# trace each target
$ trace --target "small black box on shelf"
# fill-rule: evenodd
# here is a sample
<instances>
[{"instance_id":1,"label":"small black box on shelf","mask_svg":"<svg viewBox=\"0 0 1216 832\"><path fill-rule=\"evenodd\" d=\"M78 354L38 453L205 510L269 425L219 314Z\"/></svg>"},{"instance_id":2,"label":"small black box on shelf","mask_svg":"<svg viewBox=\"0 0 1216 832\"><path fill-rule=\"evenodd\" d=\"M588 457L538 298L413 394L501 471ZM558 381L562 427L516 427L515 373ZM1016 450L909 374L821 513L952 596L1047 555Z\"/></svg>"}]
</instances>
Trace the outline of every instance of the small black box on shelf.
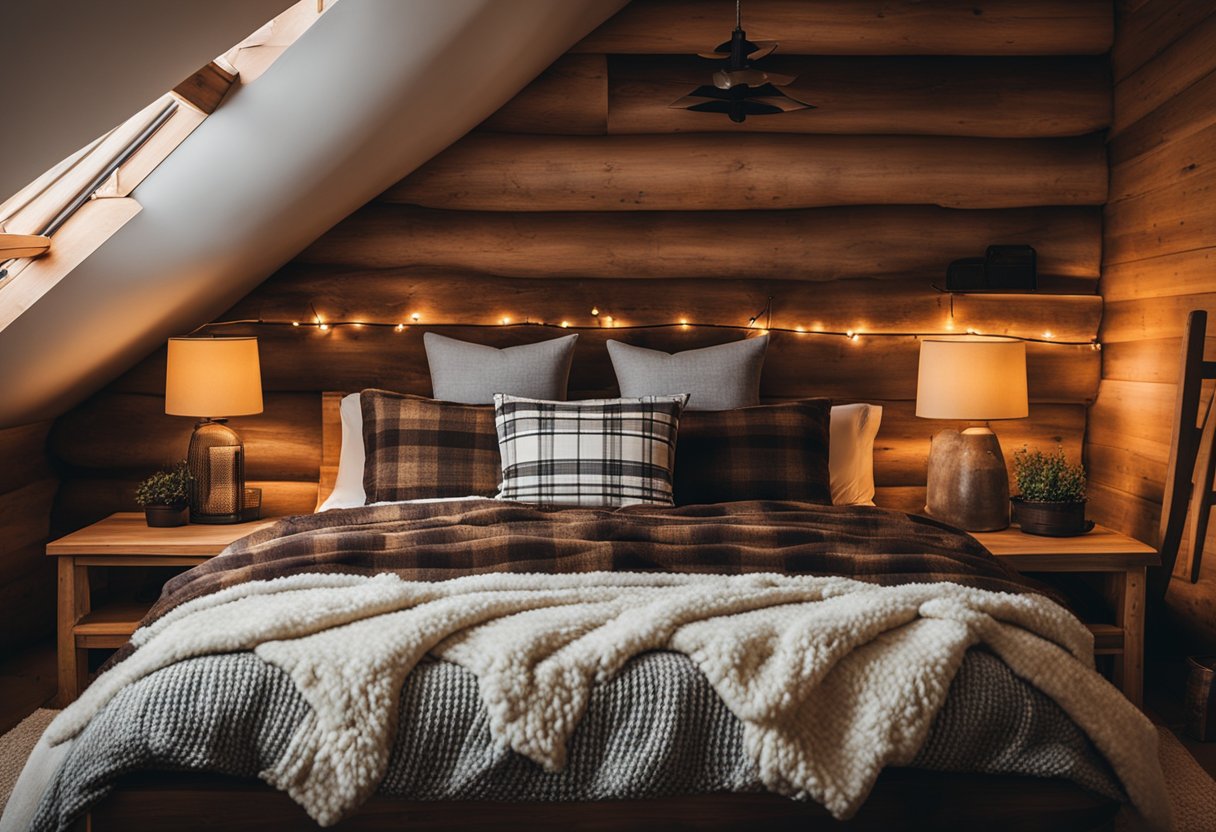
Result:
<instances>
[{"instance_id":1,"label":"small black box on shelf","mask_svg":"<svg viewBox=\"0 0 1216 832\"><path fill-rule=\"evenodd\" d=\"M1028 245L989 245L984 257L964 258L952 262L947 269L946 291L954 292L1031 292L1037 289L1037 257L1034 248Z\"/></svg>"}]
</instances>

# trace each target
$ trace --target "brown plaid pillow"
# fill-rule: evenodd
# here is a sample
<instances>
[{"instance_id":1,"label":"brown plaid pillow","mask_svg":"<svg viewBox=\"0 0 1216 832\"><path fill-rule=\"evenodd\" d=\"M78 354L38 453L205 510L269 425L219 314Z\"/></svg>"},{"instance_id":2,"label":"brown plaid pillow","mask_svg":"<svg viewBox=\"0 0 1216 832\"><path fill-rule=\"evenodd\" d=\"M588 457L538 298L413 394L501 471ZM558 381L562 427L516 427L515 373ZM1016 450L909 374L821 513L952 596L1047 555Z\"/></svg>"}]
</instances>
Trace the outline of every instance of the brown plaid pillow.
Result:
<instances>
[{"instance_id":1,"label":"brown plaid pillow","mask_svg":"<svg viewBox=\"0 0 1216 832\"><path fill-rule=\"evenodd\" d=\"M368 389L360 393L365 451L364 484L367 503L441 497L493 496L497 493L501 469L493 406L444 402L381 390Z\"/></svg>"},{"instance_id":2,"label":"brown plaid pillow","mask_svg":"<svg viewBox=\"0 0 1216 832\"><path fill-rule=\"evenodd\" d=\"M674 486L674 499L676 506L759 499L794 500L831 505L829 454L831 401L827 399L807 400L718 411L686 411L681 420L677 441Z\"/></svg>"}]
</instances>

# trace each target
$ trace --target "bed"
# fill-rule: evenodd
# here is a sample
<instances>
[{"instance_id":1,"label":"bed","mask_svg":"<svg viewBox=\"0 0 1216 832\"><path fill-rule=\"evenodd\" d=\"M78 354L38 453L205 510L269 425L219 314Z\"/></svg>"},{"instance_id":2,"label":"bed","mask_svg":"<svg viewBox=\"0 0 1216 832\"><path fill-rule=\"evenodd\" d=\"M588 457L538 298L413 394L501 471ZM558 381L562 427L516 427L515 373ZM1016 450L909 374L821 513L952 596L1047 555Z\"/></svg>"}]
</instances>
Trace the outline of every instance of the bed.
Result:
<instances>
[{"instance_id":1,"label":"bed","mask_svg":"<svg viewBox=\"0 0 1216 832\"><path fill-rule=\"evenodd\" d=\"M144 623L159 634L123 649L85 697L89 708L41 786L37 827L109 829L313 828L313 817L351 829L415 828L836 828L843 813L852 828L1104 829L1130 796L1157 824L1163 818L1154 759L1094 730L1082 730L1062 706L1010 669L1010 644L961 639L957 659L918 736L898 737L873 756L882 771L850 797L825 800L822 786L789 780L790 770L756 762L755 719L743 725L748 695L731 702L724 682L707 682L703 659L713 648L733 657L772 638L720 644L704 626L695 647L625 650L597 672L564 735L538 740L525 729L530 716L508 683L490 691L491 665L469 670L475 648L446 629L413 650L409 674L379 686L390 706L375 729L390 739L381 752L367 745L354 758L382 758L335 809L304 795L311 772L299 772L301 726L326 712L299 678L331 669L289 670L300 657L267 659L264 647L223 629L250 587L298 581L285 592L364 593L369 583L394 578L390 593L467 581L467 593L594 593L562 607L586 616L558 622L582 633L604 624L589 608L662 609L664 593L685 592L701 606L740 590L750 601L716 611L735 616L879 589L917 593L926 586L955 587L961 604L1015 598L1014 608L988 611L1005 619L1056 608L1049 591L1004 567L969 536L924 518L873 507L829 507L782 501L754 501L675 508L558 509L474 499L378 505L289 518L234 545L226 554L172 580ZM361 642L358 628L376 616L402 614L418 602L359 599L375 609L318 629L307 655ZM341 434L337 394L325 396L321 493L332 489ZM218 636L194 654L154 656L169 627L189 621ZM490 625L508 632L533 615L541 628L554 627L533 599L514 596ZM1131 706L1117 712L1118 732L1143 740L1153 729ZM391 645L335 679L360 680L402 645ZM836 737L843 749L858 721L845 720ZM354 706L332 691L335 720ZM326 753L308 757L308 768L324 770ZM121 683L115 680L149 656L146 667ZM562 649L523 662L538 668ZM893 717L877 735L900 733ZM305 603L290 614L314 614L316 605ZM549 575L541 585L526 584L533 573ZM913 606L934 601L933 592L913 599ZM881 668L901 672L895 655ZM1050 624L1067 631L1067 615ZM351 736L369 733L361 722Z\"/></svg>"}]
</instances>

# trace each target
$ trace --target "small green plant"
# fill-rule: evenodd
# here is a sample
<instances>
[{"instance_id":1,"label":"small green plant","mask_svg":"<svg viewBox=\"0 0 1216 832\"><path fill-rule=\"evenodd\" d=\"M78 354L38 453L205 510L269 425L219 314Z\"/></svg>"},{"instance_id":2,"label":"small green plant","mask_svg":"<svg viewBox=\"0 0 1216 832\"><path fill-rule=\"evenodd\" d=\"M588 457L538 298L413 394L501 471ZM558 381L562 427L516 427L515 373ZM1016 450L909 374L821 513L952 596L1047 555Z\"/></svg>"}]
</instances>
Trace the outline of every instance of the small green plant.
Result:
<instances>
[{"instance_id":1,"label":"small green plant","mask_svg":"<svg viewBox=\"0 0 1216 832\"><path fill-rule=\"evenodd\" d=\"M1086 495L1086 475L1083 465L1069 463L1065 456L1062 446L1057 446L1053 452L1046 454L1037 449L1031 450L1025 447L1014 453L1014 470L1021 498L1028 502L1046 502L1073 503L1085 501Z\"/></svg>"},{"instance_id":2,"label":"small green plant","mask_svg":"<svg viewBox=\"0 0 1216 832\"><path fill-rule=\"evenodd\" d=\"M136 502L141 506L162 505L177 507L185 506L189 500L189 489L191 478L186 461L182 460L169 469L157 472L139 484L135 493Z\"/></svg>"}]
</instances>

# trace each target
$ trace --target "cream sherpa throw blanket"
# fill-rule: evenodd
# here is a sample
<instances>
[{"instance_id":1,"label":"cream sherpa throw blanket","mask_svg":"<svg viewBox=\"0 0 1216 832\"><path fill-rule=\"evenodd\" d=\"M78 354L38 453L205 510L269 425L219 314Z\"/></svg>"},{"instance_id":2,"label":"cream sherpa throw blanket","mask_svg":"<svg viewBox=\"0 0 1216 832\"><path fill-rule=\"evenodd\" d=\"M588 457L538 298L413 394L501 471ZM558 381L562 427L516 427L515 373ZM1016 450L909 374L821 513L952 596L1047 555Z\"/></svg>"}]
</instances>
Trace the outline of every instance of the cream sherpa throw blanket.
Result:
<instances>
[{"instance_id":1,"label":"cream sherpa throw blanket","mask_svg":"<svg viewBox=\"0 0 1216 832\"><path fill-rule=\"evenodd\" d=\"M982 642L1063 708L1108 759L1135 806L1152 827L1168 829L1170 810L1156 753L1157 734L1148 720L1092 669L1092 635L1070 613L1041 595L996 593L945 583L882 587L849 579L761 574L734 576L641 573L525 574L495 573L438 582L407 582L396 577L305 574L235 586L184 604L132 636L139 649L96 681L47 731L51 744L75 736L121 687L173 662L205 654L249 650L289 674L313 709L277 765L263 779L286 791L322 825L334 824L374 792L387 764L400 689L408 672L429 652L476 673L495 738L552 771L564 766L565 745L586 707L591 685L611 677L632 657L646 650L673 650L690 656L744 727L745 743L769 789L784 795L814 798L842 819L859 809L883 766L908 764L921 746L968 647Z\"/></svg>"}]
</instances>

